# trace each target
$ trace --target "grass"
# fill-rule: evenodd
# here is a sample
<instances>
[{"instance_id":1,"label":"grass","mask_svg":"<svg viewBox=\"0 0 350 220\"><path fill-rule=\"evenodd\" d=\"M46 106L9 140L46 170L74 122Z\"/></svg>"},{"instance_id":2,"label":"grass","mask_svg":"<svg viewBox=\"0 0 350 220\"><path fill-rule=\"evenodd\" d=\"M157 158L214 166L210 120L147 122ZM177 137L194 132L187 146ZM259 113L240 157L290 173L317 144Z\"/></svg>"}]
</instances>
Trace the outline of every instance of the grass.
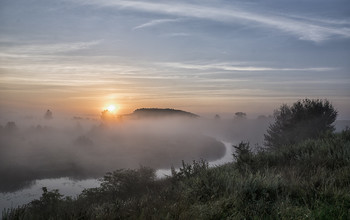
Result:
<instances>
[{"instance_id":1,"label":"grass","mask_svg":"<svg viewBox=\"0 0 350 220\"><path fill-rule=\"evenodd\" d=\"M236 151L235 157L236 161L219 167L209 168L206 161L195 161L191 164L184 164L178 173L173 170L172 176L164 179L156 179L154 170L146 167L141 167L137 170L119 170L106 174L100 187L85 190L76 198L63 197L57 190L51 191L44 190L41 198L21 207L3 212L3 219L350 219L350 130L346 130L341 133L335 134L329 134L314 140L307 140L295 145L283 146L275 150L262 149L253 154L248 143L241 143L235 147Z\"/></svg>"}]
</instances>

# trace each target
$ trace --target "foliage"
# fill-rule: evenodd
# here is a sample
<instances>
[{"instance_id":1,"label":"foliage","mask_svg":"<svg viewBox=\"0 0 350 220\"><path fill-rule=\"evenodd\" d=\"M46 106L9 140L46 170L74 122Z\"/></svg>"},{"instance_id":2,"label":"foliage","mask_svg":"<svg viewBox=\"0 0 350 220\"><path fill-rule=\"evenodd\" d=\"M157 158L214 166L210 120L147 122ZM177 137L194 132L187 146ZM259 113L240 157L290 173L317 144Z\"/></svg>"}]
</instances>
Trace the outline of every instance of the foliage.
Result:
<instances>
[{"instance_id":1,"label":"foliage","mask_svg":"<svg viewBox=\"0 0 350 220\"><path fill-rule=\"evenodd\" d=\"M72 201L71 197L65 197L65 198L61 195L57 189L56 190L48 191L46 187L42 187L43 193L39 200L34 200L27 205L26 205L21 208L9 210L3 214L3 219L54 219L67 217L72 216L73 212L69 208L69 206Z\"/></svg>"},{"instance_id":2,"label":"foliage","mask_svg":"<svg viewBox=\"0 0 350 220\"><path fill-rule=\"evenodd\" d=\"M275 111L275 122L269 126L269 128L265 137L265 144L267 147L274 148L280 147L284 145L294 144L310 138L316 138L325 133L334 131L334 125L332 125L337 116L337 112L329 102L330 101L317 99L315 100L305 99L294 103L291 107L285 104Z\"/></svg>"},{"instance_id":3,"label":"foliage","mask_svg":"<svg viewBox=\"0 0 350 220\"><path fill-rule=\"evenodd\" d=\"M101 120L106 121L112 120L115 116L115 115L108 110L106 109L107 110L103 110L101 113Z\"/></svg>"},{"instance_id":4,"label":"foliage","mask_svg":"<svg viewBox=\"0 0 350 220\"><path fill-rule=\"evenodd\" d=\"M195 161L191 164L184 163L179 171L173 172L173 176L163 179L155 179L153 169L142 167L137 170L118 170L107 174L103 179L100 187L86 190L76 199L63 198L57 191L45 192L40 199L22 207L4 212L3 219L350 219L350 130L348 129L338 134L328 134L315 139L303 141L299 143L282 146L276 150L263 150L253 153L250 149L249 143L242 142L235 147L236 151L234 155L236 162L231 163L217 167L209 168L206 161Z\"/></svg>"},{"instance_id":5,"label":"foliage","mask_svg":"<svg viewBox=\"0 0 350 220\"><path fill-rule=\"evenodd\" d=\"M236 165L238 169L242 172L248 171L246 170L249 169L250 165L252 162L253 154L251 151L249 143L243 142L242 142L237 145L233 145L234 150L235 148L235 153L233 153L233 156L236 160Z\"/></svg>"},{"instance_id":6,"label":"foliage","mask_svg":"<svg viewBox=\"0 0 350 220\"><path fill-rule=\"evenodd\" d=\"M193 160L193 164L186 164L182 159L182 168L181 166L178 173L173 166L171 169L173 178L179 179L184 178L188 178L192 176L196 175L208 169L209 165L208 162L202 159L199 161L197 161Z\"/></svg>"},{"instance_id":7,"label":"foliage","mask_svg":"<svg viewBox=\"0 0 350 220\"><path fill-rule=\"evenodd\" d=\"M144 118L151 117L151 118L156 117L163 117L176 116L194 118L198 118L199 116L190 112L188 112L181 110L166 108L165 109L159 108L140 108L142 109L137 109L132 113L132 117L133 116Z\"/></svg>"},{"instance_id":8,"label":"foliage","mask_svg":"<svg viewBox=\"0 0 350 220\"><path fill-rule=\"evenodd\" d=\"M16 122L11 121L7 123L5 127L5 132L9 134L16 132L18 129L18 128L15 123Z\"/></svg>"},{"instance_id":9,"label":"foliage","mask_svg":"<svg viewBox=\"0 0 350 220\"><path fill-rule=\"evenodd\" d=\"M235 119L246 119L247 114L243 112L236 112L235 115Z\"/></svg>"}]
</instances>

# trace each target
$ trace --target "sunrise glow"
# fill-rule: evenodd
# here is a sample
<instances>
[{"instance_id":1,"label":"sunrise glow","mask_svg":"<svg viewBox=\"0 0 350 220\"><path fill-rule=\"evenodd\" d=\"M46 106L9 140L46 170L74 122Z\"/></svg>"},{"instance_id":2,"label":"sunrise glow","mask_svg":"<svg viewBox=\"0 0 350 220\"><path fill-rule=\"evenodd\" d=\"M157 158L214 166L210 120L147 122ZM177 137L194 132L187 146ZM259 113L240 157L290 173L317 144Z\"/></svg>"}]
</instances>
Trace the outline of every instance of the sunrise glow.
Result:
<instances>
[{"instance_id":1,"label":"sunrise glow","mask_svg":"<svg viewBox=\"0 0 350 220\"><path fill-rule=\"evenodd\" d=\"M113 113L117 111L117 109L115 105L110 105L105 109L109 111L109 112L113 112Z\"/></svg>"}]
</instances>

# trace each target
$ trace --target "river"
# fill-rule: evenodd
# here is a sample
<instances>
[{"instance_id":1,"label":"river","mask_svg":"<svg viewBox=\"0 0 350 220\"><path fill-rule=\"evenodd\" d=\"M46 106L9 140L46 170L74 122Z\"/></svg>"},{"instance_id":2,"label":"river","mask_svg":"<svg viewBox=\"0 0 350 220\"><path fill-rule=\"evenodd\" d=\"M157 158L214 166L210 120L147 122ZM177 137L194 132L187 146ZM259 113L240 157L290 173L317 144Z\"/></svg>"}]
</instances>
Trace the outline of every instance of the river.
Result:
<instances>
[{"instance_id":1,"label":"river","mask_svg":"<svg viewBox=\"0 0 350 220\"><path fill-rule=\"evenodd\" d=\"M42 187L47 187L49 190L58 189L60 193L65 196L69 196L74 197L80 194L84 189L97 187L101 184L97 179L75 180L68 178L57 178L51 179L36 180L34 184L30 187L15 192L7 193L0 193L0 209L1 213L4 209L15 208L21 205L28 203L33 200L39 199L42 193ZM213 161L209 161L209 166L212 167L221 165L227 163L232 162L233 158L232 156L233 150L232 144L228 142L220 141L225 145L226 151L225 155L221 158L217 160ZM159 178L163 178L171 175L171 169L158 169L156 172L156 176Z\"/></svg>"},{"instance_id":2,"label":"river","mask_svg":"<svg viewBox=\"0 0 350 220\"><path fill-rule=\"evenodd\" d=\"M227 142L223 141L219 141L221 142L225 145L226 151L225 155L221 158L217 160L213 161L209 161L209 167L212 167L222 165L226 163L232 162L233 158L232 153L233 155L233 150L232 143ZM171 169L159 169L156 171L156 175L159 179L160 178L171 175ZM174 169L177 171L180 169Z\"/></svg>"}]
</instances>

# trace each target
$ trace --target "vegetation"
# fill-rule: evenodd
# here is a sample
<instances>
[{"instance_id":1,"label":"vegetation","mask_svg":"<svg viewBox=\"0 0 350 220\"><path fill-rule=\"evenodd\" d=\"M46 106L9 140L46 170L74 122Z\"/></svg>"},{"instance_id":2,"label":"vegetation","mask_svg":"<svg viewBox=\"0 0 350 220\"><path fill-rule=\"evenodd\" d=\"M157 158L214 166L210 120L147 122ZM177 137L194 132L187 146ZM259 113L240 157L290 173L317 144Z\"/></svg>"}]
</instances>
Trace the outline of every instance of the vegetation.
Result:
<instances>
[{"instance_id":1,"label":"vegetation","mask_svg":"<svg viewBox=\"0 0 350 220\"><path fill-rule=\"evenodd\" d=\"M285 104L275 111L275 123L270 126L265 137L265 145L272 148L275 148L290 144L294 144L310 138L316 138L325 133L334 131L334 126L333 124L337 116L337 112L329 102L330 101L317 99L315 100L305 99L294 103L291 107Z\"/></svg>"},{"instance_id":2,"label":"vegetation","mask_svg":"<svg viewBox=\"0 0 350 220\"><path fill-rule=\"evenodd\" d=\"M350 219L350 130L348 129L341 133L335 134L328 134L315 139L306 140L296 144L287 145L276 150L261 150L255 153L251 151L249 144L243 142L236 146L236 151L234 155L236 162L213 168L209 168L205 161L193 162L193 164L183 164L179 172L174 170L172 176L164 179L155 179L154 170L142 166L137 170L118 170L108 174L103 178L101 186L97 188L87 189L75 199L63 198L57 190L49 192L45 189L41 198L19 208L5 211L2 219L245 219Z\"/></svg>"},{"instance_id":3,"label":"vegetation","mask_svg":"<svg viewBox=\"0 0 350 220\"><path fill-rule=\"evenodd\" d=\"M178 116L183 117L198 118L199 116L195 114L181 110L173 109L165 108L167 109L155 108L143 108L139 109L136 109L131 115L131 116L142 117L140 118L147 117L161 117Z\"/></svg>"},{"instance_id":4,"label":"vegetation","mask_svg":"<svg viewBox=\"0 0 350 220\"><path fill-rule=\"evenodd\" d=\"M242 119L246 119L247 115L246 113L242 112L236 112L235 115L235 119L239 119L237 120Z\"/></svg>"},{"instance_id":5,"label":"vegetation","mask_svg":"<svg viewBox=\"0 0 350 220\"><path fill-rule=\"evenodd\" d=\"M53 118L52 112L49 110L47 110L44 116L44 118L48 120Z\"/></svg>"},{"instance_id":6,"label":"vegetation","mask_svg":"<svg viewBox=\"0 0 350 220\"><path fill-rule=\"evenodd\" d=\"M269 148L252 151L248 142L242 142L235 147L234 162L219 167L209 168L208 163L203 160L187 164L183 162L179 171L172 170L172 176L162 179L156 179L154 170L146 167L141 167L137 170L117 170L104 176L100 187L85 190L76 198L63 197L57 190L49 191L45 187L41 198L19 208L3 211L3 219L350 219L350 129L346 129L340 133L334 133L332 124L337 114L328 101L314 100L305 99L296 103L291 107L284 104L276 114L276 122L270 128L266 137Z\"/></svg>"}]
</instances>

